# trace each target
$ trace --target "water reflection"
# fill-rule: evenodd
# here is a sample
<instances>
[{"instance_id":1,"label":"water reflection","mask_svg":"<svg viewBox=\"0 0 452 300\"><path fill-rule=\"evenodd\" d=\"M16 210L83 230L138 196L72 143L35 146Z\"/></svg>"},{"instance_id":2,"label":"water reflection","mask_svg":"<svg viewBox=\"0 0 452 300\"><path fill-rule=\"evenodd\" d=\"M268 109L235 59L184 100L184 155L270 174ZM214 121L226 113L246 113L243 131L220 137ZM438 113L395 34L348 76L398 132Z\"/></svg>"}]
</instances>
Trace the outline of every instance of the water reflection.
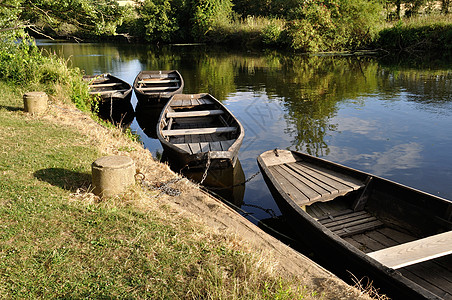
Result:
<instances>
[{"instance_id":1,"label":"water reflection","mask_svg":"<svg viewBox=\"0 0 452 300\"><path fill-rule=\"evenodd\" d=\"M135 115L133 107L130 102L122 101L100 101L98 104L98 116L104 120L110 122L116 126L119 126L125 128L129 127L134 119Z\"/></svg>"},{"instance_id":2,"label":"water reflection","mask_svg":"<svg viewBox=\"0 0 452 300\"><path fill-rule=\"evenodd\" d=\"M287 55L275 52L256 53L221 50L206 46L172 46L157 48L144 45L74 44L52 44L45 47L72 56L72 63L89 73L100 72L109 72L117 75L131 83L140 70L152 70L177 69L183 74L185 82L184 93L210 93L225 104L244 125L246 133L239 155L246 178L257 172L256 157L267 149L286 148L308 152L365 171L375 173L431 193L452 199L452 191L449 187L452 176L452 137L449 132L452 121L452 64L446 60L421 63L419 59L406 63L399 59L393 61L366 57L320 56ZM155 125L161 110L136 106L137 122L132 123L132 128L139 132L143 128L143 141L152 153L161 151L160 145L155 139ZM262 206L278 211L261 178L257 177L246 185L244 202ZM269 214L249 208L257 219L267 218Z\"/></svg>"},{"instance_id":3,"label":"water reflection","mask_svg":"<svg viewBox=\"0 0 452 300\"><path fill-rule=\"evenodd\" d=\"M154 103L156 104L148 103L150 104L137 103L135 111L136 115L136 119L140 127L147 136L154 139L157 139L157 135L156 128L162 110L166 103Z\"/></svg>"},{"instance_id":4,"label":"water reflection","mask_svg":"<svg viewBox=\"0 0 452 300\"><path fill-rule=\"evenodd\" d=\"M238 159L235 165L236 166L223 169L216 169L208 170L206 178L203 182L203 186L210 190L222 198L238 207L242 206L245 193L245 175L241 164ZM199 183L202 179L204 175L204 171L182 170L183 175L192 180Z\"/></svg>"}]
</instances>

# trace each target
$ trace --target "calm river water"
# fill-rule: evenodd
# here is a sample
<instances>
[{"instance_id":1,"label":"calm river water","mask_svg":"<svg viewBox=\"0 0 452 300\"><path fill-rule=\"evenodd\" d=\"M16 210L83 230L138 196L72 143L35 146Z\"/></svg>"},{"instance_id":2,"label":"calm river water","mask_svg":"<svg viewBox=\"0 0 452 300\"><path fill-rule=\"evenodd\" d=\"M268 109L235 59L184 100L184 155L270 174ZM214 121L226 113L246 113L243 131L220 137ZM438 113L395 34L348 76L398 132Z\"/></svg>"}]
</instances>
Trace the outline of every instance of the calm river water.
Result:
<instances>
[{"instance_id":1,"label":"calm river water","mask_svg":"<svg viewBox=\"0 0 452 300\"><path fill-rule=\"evenodd\" d=\"M239 154L242 170L234 170L235 180L223 179L229 184L248 178L258 171L256 157L263 152L274 148L299 150L390 179L401 183L452 200L452 63L441 60L425 62L414 56L405 61L362 57L308 56L267 52L243 52L215 49L201 45L177 45L154 48L144 45L110 44L99 43L85 44L38 41L40 47L72 59L70 64L84 70L86 74L98 74L108 72L132 83L138 71L178 69L185 80L184 93L208 92L221 101L232 111L245 127L245 138ZM260 174L242 188L224 196L249 213L248 217L253 223L280 213ZM158 113L137 108L137 119L132 122L131 129L141 136L143 143L156 157L160 157L162 148L149 129L155 124ZM131 102L136 106L136 99L134 95Z\"/></svg>"}]
</instances>

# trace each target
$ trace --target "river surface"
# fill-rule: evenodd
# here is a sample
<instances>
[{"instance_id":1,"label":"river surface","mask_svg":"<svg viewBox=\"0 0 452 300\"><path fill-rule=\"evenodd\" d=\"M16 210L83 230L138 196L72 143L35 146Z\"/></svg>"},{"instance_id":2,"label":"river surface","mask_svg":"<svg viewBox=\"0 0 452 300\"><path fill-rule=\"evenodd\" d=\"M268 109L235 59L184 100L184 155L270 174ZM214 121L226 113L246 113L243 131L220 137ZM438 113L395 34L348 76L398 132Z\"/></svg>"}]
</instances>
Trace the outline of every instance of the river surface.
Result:
<instances>
[{"instance_id":1,"label":"river surface","mask_svg":"<svg viewBox=\"0 0 452 300\"><path fill-rule=\"evenodd\" d=\"M179 70L185 81L184 93L209 93L225 104L241 122L245 129L245 138L239 154L241 169L228 173L235 178L217 177L227 185L241 182L258 171L257 156L263 152L275 148L298 150L386 178L452 200L452 62L446 59L424 61L421 57L405 54L402 59L344 56L310 56L269 52L251 52L216 49L203 45L175 45L158 48L142 45L93 43L85 44L41 41L37 44L42 48L70 59L70 64L83 70L88 75L108 72L131 83L140 70ZM246 216L253 222L281 214L262 177L258 175L243 186L223 196L242 209ZM135 94L131 102L137 110L137 117L131 125L131 130L140 135L142 141L155 157L162 157L162 147L151 132L159 113L137 108Z\"/></svg>"}]
</instances>

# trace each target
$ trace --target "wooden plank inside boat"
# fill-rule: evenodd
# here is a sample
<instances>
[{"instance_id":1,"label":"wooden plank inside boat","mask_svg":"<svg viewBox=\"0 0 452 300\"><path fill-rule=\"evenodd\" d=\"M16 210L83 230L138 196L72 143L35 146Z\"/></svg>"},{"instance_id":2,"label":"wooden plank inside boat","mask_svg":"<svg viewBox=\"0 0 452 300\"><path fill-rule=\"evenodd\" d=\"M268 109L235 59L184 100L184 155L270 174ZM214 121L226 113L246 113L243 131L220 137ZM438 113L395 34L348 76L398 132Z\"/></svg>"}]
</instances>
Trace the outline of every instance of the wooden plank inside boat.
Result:
<instances>
[{"instance_id":1,"label":"wooden plank inside boat","mask_svg":"<svg viewBox=\"0 0 452 300\"><path fill-rule=\"evenodd\" d=\"M180 129L166 130L162 130L162 135L166 136L185 135L207 134L218 133L223 133L232 132L236 130L238 128L234 127L214 127L210 128L206 128L188 129Z\"/></svg>"},{"instance_id":2,"label":"wooden plank inside boat","mask_svg":"<svg viewBox=\"0 0 452 300\"><path fill-rule=\"evenodd\" d=\"M395 246L370 253L367 255L387 266L395 269L404 267L409 265L428 260L442 256L447 255L452 253L452 231L443 233Z\"/></svg>"}]
</instances>

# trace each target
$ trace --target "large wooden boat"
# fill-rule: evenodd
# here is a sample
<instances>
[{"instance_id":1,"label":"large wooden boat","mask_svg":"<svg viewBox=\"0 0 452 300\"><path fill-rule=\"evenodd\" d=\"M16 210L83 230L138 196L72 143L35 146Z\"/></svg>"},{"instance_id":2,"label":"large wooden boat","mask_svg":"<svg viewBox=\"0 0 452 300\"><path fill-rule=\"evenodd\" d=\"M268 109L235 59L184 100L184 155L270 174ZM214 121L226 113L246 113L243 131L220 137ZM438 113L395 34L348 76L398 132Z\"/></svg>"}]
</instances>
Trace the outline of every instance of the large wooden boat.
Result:
<instances>
[{"instance_id":1,"label":"large wooden boat","mask_svg":"<svg viewBox=\"0 0 452 300\"><path fill-rule=\"evenodd\" d=\"M452 299L452 208L452 202L448 200L363 172L298 152L283 150L266 151L258 157L258 162L267 183L278 205L300 241L308 244L321 257L328 257L329 265L345 273L350 272L358 279L365 277L370 278L374 285L395 299Z\"/></svg>"},{"instance_id":2,"label":"large wooden boat","mask_svg":"<svg viewBox=\"0 0 452 300\"><path fill-rule=\"evenodd\" d=\"M176 164L181 167L192 168L204 168L208 164L209 168L213 168L234 166L237 158L238 152L243 140L244 134L243 126L229 110L215 98L209 94L177 94L171 98L162 111L157 126L157 136L160 141L168 159L171 164Z\"/></svg>"},{"instance_id":3,"label":"large wooden boat","mask_svg":"<svg viewBox=\"0 0 452 300\"><path fill-rule=\"evenodd\" d=\"M174 95L182 93L184 85L183 79L180 73L176 70L171 70L167 71L141 71L136 77L134 81L133 86L138 102L147 103L151 102L152 103L165 102Z\"/></svg>"}]
</instances>

